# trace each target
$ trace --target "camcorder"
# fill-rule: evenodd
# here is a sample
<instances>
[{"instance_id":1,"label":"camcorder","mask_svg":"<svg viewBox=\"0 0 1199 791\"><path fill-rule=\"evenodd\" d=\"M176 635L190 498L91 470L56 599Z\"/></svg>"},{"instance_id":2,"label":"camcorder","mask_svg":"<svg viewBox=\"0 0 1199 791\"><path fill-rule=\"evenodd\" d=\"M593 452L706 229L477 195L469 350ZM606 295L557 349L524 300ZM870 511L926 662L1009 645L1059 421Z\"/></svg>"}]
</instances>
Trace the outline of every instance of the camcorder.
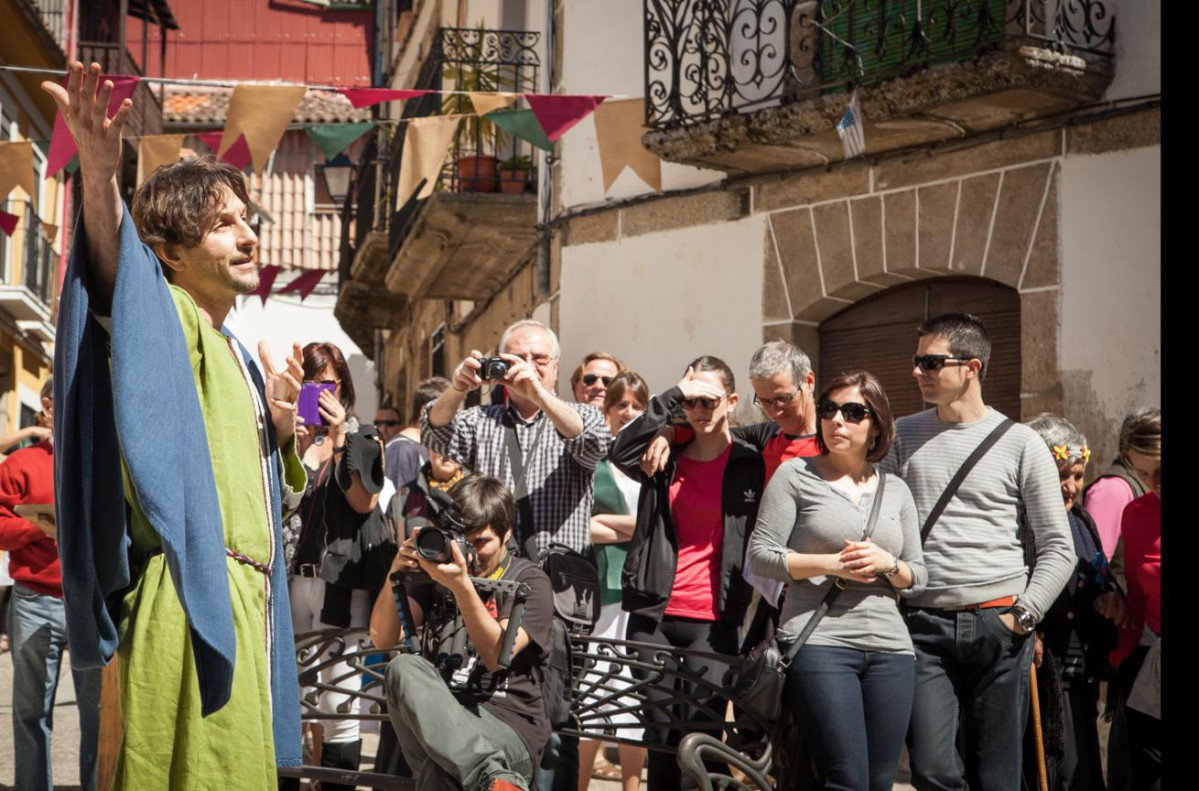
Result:
<instances>
[{"instance_id":1,"label":"camcorder","mask_svg":"<svg viewBox=\"0 0 1199 791\"><path fill-rule=\"evenodd\" d=\"M510 368L510 363L502 357L495 356L482 358L480 362L479 376L484 380L491 381L498 381L503 380Z\"/></svg>"}]
</instances>

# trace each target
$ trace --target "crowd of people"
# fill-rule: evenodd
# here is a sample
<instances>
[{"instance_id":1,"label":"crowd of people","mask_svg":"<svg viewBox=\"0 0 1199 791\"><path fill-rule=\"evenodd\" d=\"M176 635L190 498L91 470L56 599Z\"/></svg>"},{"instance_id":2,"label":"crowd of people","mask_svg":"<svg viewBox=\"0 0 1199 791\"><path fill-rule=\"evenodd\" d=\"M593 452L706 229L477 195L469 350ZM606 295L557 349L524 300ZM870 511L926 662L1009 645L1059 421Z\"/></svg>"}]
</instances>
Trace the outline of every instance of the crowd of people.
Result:
<instances>
[{"instance_id":1,"label":"crowd of people","mask_svg":"<svg viewBox=\"0 0 1199 791\"><path fill-rule=\"evenodd\" d=\"M42 388L43 428L0 464L0 546L9 556L8 652L13 658L17 789L49 789L52 712L62 653L69 641L81 717L80 786L94 788L100 668L118 657L121 733L114 788L294 786L277 771L302 764L299 697L331 715L343 713L361 674L350 664L331 662L313 688L299 689L293 637L309 630L365 628L380 649L420 634L419 650L397 654L385 669L387 717L375 770L413 775L418 788L585 790L594 772L637 789L644 764L651 791L686 787L670 750L695 722L723 715L730 705L706 653L736 659L768 639L797 651L787 671L783 713L797 722L812 783L821 788L890 789L906 743L915 787L1013 789L1043 781L1058 790L1160 788L1161 513L1160 411L1141 408L1123 422L1118 456L1087 488L1088 440L1064 416L1039 415L1021 424L987 406L983 390L992 347L984 322L965 312L931 317L915 331L912 374L928 410L897 418L878 379L859 369L819 383L806 353L786 340L767 343L753 353L747 379L765 423L736 426L737 373L710 354L682 363L679 383L657 394L611 353L589 353L570 375L571 399L557 396L561 348L553 330L532 319L505 329L491 357L472 349L447 378L421 381L406 412L386 403L368 425L355 414L355 390L342 351L327 341L294 346L279 367L263 343L257 364L223 324L237 297L258 286L244 177L211 156L160 167L125 206L115 181L129 99L108 119L111 84L75 63L66 86L46 84L78 146L83 209L63 287L54 380ZM620 726L619 770L598 758L603 742L570 737L561 688L563 615L546 571L559 557L594 567L600 598L592 638L628 640L640 668L615 674L617 692L639 686L650 707L612 704L609 723ZM310 734L310 759L330 769L360 769L362 740L357 719L333 716ZM703 694L638 685L652 662L708 680ZM1097 723L1102 680L1112 721L1106 773L1101 763ZM301 418L301 394L319 391L313 413ZM53 502L59 527L37 515Z\"/></svg>"}]
</instances>

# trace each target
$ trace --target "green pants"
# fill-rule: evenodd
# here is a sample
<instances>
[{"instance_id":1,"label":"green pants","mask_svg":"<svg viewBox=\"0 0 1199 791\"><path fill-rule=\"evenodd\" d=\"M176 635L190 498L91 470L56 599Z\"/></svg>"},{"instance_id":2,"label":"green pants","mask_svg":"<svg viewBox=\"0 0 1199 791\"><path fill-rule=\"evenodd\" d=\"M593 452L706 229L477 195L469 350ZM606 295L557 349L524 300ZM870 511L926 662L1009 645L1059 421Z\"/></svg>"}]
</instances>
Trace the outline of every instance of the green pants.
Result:
<instances>
[{"instance_id":1,"label":"green pants","mask_svg":"<svg viewBox=\"0 0 1199 791\"><path fill-rule=\"evenodd\" d=\"M432 663L416 654L400 654L389 663L385 679L388 713L400 747L415 776L417 791L436 791L455 789L475 790L495 778L502 778L525 790L529 788L534 768L527 748L513 729L482 708L465 706L455 698Z\"/></svg>"}]
</instances>

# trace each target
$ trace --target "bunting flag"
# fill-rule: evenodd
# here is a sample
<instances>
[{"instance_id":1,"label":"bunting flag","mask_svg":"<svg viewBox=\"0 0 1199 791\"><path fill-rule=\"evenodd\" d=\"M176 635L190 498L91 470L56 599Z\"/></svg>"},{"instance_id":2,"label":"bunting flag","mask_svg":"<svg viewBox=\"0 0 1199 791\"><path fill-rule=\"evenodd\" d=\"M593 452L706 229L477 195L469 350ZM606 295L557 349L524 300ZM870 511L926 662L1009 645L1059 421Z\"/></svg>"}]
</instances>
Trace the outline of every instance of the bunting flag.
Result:
<instances>
[{"instance_id":1,"label":"bunting flag","mask_svg":"<svg viewBox=\"0 0 1199 791\"><path fill-rule=\"evenodd\" d=\"M136 183L139 185L160 166L178 161L181 151L184 134L174 135L154 135L141 137L138 141L138 163Z\"/></svg>"},{"instance_id":2,"label":"bunting flag","mask_svg":"<svg viewBox=\"0 0 1199 791\"><path fill-rule=\"evenodd\" d=\"M607 96L597 95L547 95L525 94L524 97L540 123L549 141L554 142L570 129L593 112Z\"/></svg>"},{"instance_id":3,"label":"bunting flag","mask_svg":"<svg viewBox=\"0 0 1199 791\"><path fill-rule=\"evenodd\" d=\"M359 109L372 106L381 102L403 100L423 96L431 92L426 90L391 89L375 88L340 88L339 92L349 100L354 108Z\"/></svg>"},{"instance_id":4,"label":"bunting flag","mask_svg":"<svg viewBox=\"0 0 1199 791\"><path fill-rule=\"evenodd\" d=\"M244 134L237 137L237 140L219 157L224 161L230 164L239 170L244 171L247 165L251 163L252 153ZM261 169L258 167L257 172L261 173ZM257 167L257 160L255 164Z\"/></svg>"},{"instance_id":5,"label":"bunting flag","mask_svg":"<svg viewBox=\"0 0 1199 791\"><path fill-rule=\"evenodd\" d=\"M500 110L489 113L486 119L505 132L546 151L551 151L553 146L532 110L526 109L515 109L511 110Z\"/></svg>"},{"instance_id":6,"label":"bunting flag","mask_svg":"<svg viewBox=\"0 0 1199 791\"><path fill-rule=\"evenodd\" d=\"M358 138L375 127L375 122L365 122L321 125L307 127L305 131L313 142L321 149L327 160L333 159Z\"/></svg>"},{"instance_id":7,"label":"bunting flag","mask_svg":"<svg viewBox=\"0 0 1199 791\"><path fill-rule=\"evenodd\" d=\"M0 211L0 228L6 236L11 237L20 218L19 216L8 212Z\"/></svg>"},{"instance_id":8,"label":"bunting flag","mask_svg":"<svg viewBox=\"0 0 1199 791\"><path fill-rule=\"evenodd\" d=\"M35 185L32 141L21 141L0 143L0 201L4 200L15 186L20 186L27 196L33 196L35 192Z\"/></svg>"},{"instance_id":9,"label":"bunting flag","mask_svg":"<svg viewBox=\"0 0 1199 791\"><path fill-rule=\"evenodd\" d=\"M44 239L50 244L53 245L56 241L59 230L59 226L50 223L42 222L41 227Z\"/></svg>"},{"instance_id":10,"label":"bunting flag","mask_svg":"<svg viewBox=\"0 0 1199 791\"><path fill-rule=\"evenodd\" d=\"M502 92L496 93L472 92L467 95L476 113L481 116L486 115L491 112L509 107L519 98L519 94Z\"/></svg>"},{"instance_id":11,"label":"bunting flag","mask_svg":"<svg viewBox=\"0 0 1199 791\"><path fill-rule=\"evenodd\" d=\"M294 291L299 293L301 302L306 299L319 283L327 272L324 270L317 269L313 270L306 270L296 277L285 286L279 289L276 293L281 294Z\"/></svg>"},{"instance_id":12,"label":"bunting flag","mask_svg":"<svg viewBox=\"0 0 1199 791\"><path fill-rule=\"evenodd\" d=\"M219 131L212 132L196 133L194 135L214 153L218 151L220 147L221 140L223 133Z\"/></svg>"},{"instance_id":13,"label":"bunting flag","mask_svg":"<svg viewBox=\"0 0 1199 791\"><path fill-rule=\"evenodd\" d=\"M57 111L50 143L46 172L46 179L51 178L67 165L76 154L76 144L67 127L60 111ZM107 80L112 81L114 86L110 99L108 117L112 117L126 98L130 98L136 89L140 80L138 76L122 75L101 75L99 82L100 86ZM65 86L69 77L64 77L63 85Z\"/></svg>"},{"instance_id":14,"label":"bunting flag","mask_svg":"<svg viewBox=\"0 0 1199 791\"><path fill-rule=\"evenodd\" d=\"M645 114L644 99L631 99L605 103L596 109L594 118L604 182L604 193L608 192L619 175L627 166L655 191L661 194L661 160L642 145L641 138L646 129L644 125Z\"/></svg>"},{"instance_id":15,"label":"bunting flag","mask_svg":"<svg viewBox=\"0 0 1199 791\"><path fill-rule=\"evenodd\" d=\"M259 296L264 306L270 294L272 286L280 271L281 267L274 265L265 265L260 268L259 273L260 280L258 288L246 295L247 297L255 295Z\"/></svg>"},{"instance_id":16,"label":"bunting flag","mask_svg":"<svg viewBox=\"0 0 1199 791\"><path fill-rule=\"evenodd\" d=\"M239 84L235 87L229 103L224 130L218 154L222 156L237 143L238 137L243 136L250 152L255 172L261 174L271 153L277 146L292 119L307 89L304 85L290 86L256 85Z\"/></svg>"},{"instance_id":17,"label":"bunting flag","mask_svg":"<svg viewBox=\"0 0 1199 791\"><path fill-rule=\"evenodd\" d=\"M410 121L405 132L396 196L398 201L397 205L403 205L409 200L419 184L425 182L416 198L424 199L432 194L462 115L419 117Z\"/></svg>"}]
</instances>

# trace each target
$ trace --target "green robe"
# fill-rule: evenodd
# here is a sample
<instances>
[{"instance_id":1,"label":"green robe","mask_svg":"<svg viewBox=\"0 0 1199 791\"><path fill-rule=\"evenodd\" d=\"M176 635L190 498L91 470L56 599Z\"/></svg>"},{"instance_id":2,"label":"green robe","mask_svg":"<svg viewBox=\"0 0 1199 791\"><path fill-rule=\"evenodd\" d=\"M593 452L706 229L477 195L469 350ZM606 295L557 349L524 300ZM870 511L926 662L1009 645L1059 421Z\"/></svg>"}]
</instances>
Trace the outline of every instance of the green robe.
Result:
<instances>
[{"instance_id":1,"label":"green robe","mask_svg":"<svg viewBox=\"0 0 1199 791\"><path fill-rule=\"evenodd\" d=\"M200 716L199 686L186 620L162 553L151 554L162 542L140 507L125 475L125 497L130 506L132 586L123 599L119 623L120 706L123 737L113 786L116 790L219 788L226 791L276 788L276 774L269 681L267 607L268 584L287 584L226 556L237 647L232 693L229 703L205 719ZM189 352L205 426L224 527L225 546L269 567L275 553L283 550L275 544L271 525L266 427L271 419L244 367L236 342L208 325L187 291L170 287ZM286 484L296 491L303 491L306 477L292 441L281 449ZM170 426L163 426L164 439L169 441Z\"/></svg>"}]
</instances>

